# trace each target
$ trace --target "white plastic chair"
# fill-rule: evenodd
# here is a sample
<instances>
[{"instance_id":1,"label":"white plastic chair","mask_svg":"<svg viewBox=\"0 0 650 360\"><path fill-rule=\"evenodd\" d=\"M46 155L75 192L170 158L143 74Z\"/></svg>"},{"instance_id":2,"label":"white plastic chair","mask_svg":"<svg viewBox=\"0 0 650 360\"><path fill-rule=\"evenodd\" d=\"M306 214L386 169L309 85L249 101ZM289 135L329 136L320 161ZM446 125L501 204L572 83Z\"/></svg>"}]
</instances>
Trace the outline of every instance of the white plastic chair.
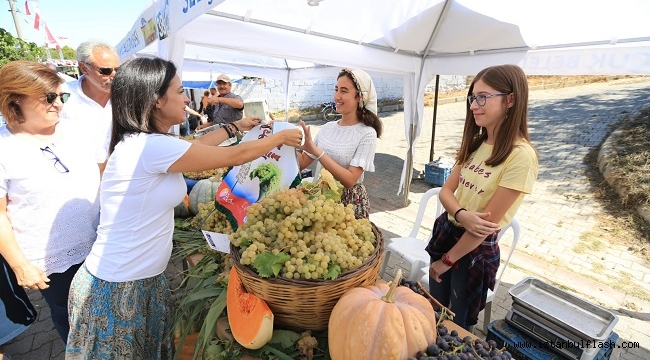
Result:
<instances>
[{"instance_id":1,"label":"white plastic chair","mask_svg":"<svg viewBox=\"0 0 650 360\"><path fill-rule=\"evenodd\" d=\"M401 254L404 259L408 261L411 268L407 271L406 278L413 281L419 280L422 285L428 288L429 280L429 276L428 272L430 259L429 255L424 251L425 243L428 239L417 239L420 228L429 200L435 195L437 200L435 218L436 218L445 210L437 197L441 188L432 188L422 195L417 215L412 230L408 237L392 238L387 248L380 274L384 274L388 262L390 257L388 252L393 252ZM521 235L521 227L519 222L514 216L512 221L501 230L496 241L500 241L504 234L510 229L512 229L513 235L512 245L503 266L500 266L497 275L494 291L488 290L484 312L483 332L487 334L487 324L489 324L491 315L491 305L497 291L504 272L507 267Z\"/></svg>"},{"instance_id":2,"label":"white plastic chair","mask_svg":"<svg viewBox=\"0 0 650 360\"><path fill-rule=\"evenodd\" d=\"M431 197L439 194L440 188L432 188L422 195L417 215L412 229L408 237L391 238L388 243L380 270L380 276L385 280L392 280L394 276L394 271L398 268L402 269L404 279L414 281L419 280L418 270L423 267L428 266L430 259L428 253L424 250L427 239L421 239L417 238L427 205ZM441 203L437 201L435 217L442 213L443 209Z\"/></svg>"},{"instance_id":3,"label":"white plastic chair","mask_svg":"<svg viewBox=\"0 0 650 360\"><path fill-rule=\"evenodd\" d=\"M498 268L494 291L488 289L486 301L486 305L484 311L483 332L487 335L487 325L489 324L491 315L491 305L500 284L501 278L507 267L521 235L521 227L519 222L514 216L510 223L506 227L502 228L498 236L497 241L499 242L508 229L511 228L513 232L513 238L511 247L509 252L503 265Z\"/></svg>"},{"instance_id":4,"label":"white plastic chair","mask_svg":"<svg viewBox=\"0 0 650 360\"><path fill-rule=\"evenodd\" d=\"M506 233L508 229L512 229L513 233L513 238L510 250L503 265L499 267L496 278L495 286L493 291L488 289L486 300L486 305L484 311L483 332L487 334L487 325L489 324L491 315L491 305L500 284L501 278L507 267L521 235L521 227L519 221L514 217L509 224L501 230L496 241L501 241L502 236ZM429 283L429 265L420 269L418 273L418 278L422 286L428 289Z\"/></svg>"}]
</instances>

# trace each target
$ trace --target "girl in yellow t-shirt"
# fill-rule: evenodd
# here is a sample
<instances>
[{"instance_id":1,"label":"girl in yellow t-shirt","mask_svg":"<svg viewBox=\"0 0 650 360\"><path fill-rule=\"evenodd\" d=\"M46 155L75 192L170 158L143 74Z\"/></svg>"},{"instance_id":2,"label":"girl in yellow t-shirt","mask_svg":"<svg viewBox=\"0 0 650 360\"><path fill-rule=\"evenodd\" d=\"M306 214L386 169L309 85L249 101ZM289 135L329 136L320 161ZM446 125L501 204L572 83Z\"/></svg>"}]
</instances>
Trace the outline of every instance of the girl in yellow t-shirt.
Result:
<instances>
[{"instance_id":1,"label":"girl in yellow t-shirt","mask_svg":"<svg viewBox=\"0 0 650 360\"><path fill-rule=\"evenodd\" d=\"M493 289L500 256L497 238L500 229L511 221L525 195L530 194L538 173L538 154L530 142L527 123L528 111L528 86L526 76L520 67L513 65L500 65L486 68L478 73L469 88L466 120L460 149L456 158L456 165L440 191L439 198L446 211L435 221L432 237L426 249L431 257L430 274L430 293L456 314L454 321L468 330L477 323L478 313L484 308L488 288Z\"/></svg>"}]
</instances>

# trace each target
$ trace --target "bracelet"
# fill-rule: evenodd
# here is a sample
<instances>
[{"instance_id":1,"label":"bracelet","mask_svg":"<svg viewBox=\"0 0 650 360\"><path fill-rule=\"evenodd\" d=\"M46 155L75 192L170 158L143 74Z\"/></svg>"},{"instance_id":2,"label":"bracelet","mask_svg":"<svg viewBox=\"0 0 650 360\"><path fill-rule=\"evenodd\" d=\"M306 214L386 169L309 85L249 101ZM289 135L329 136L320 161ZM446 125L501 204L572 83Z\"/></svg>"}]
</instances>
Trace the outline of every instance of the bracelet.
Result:
<instances>
[{"instance_id":1,"label":"bracelet","mask_svg":"<svg viewBox=\"0 0 650 360\"><path fill-rule=\"evenodd\" d=\"M224 130L226 131L229 138L233 137L233 134L229 126L227 125L229 124L225 124L223 127Z\"/></svg>"},{"instance_id":2,"label":"bracelet","mask_svg":"<svg viewBox=\"0 0 650 360\"><path fill-rule=\"evenodd\" d=\"M464 211L468 211L464 208L461 208L457 210L454 214L454 218L456 222L460 222L459 221L457 218L457 214L458 216L459 212Z\"/></svg>"},{"instance_id":3,"label":"bracelet","mask_svg":"<svg viewBox=\"0 0 650 360\"><path fill-rule=\"evenodd\" d=\"M320 155L314 159L317 161L318 161L325 155L325 151L323 150L321 154L322 155Z\"/></svg>"},{"instance_id":4,"label":"bracelet","mask_svg":"<svg viewBox=\"0 0 650 360\"><path fill-rule=\"evenodd\" d=\"M315 160L318 158L316 157L310 153L306 151L303 151L304 155L305 154L313 160Z\"/></svg>"},{"instance_id":5,"label":"bracelet","mask_svg":"<svg viewBox=\"0 0 650 360\"><path fill-rule=\"evenodd\" d=\"M452 267L456 264L450 260L448 254L449 253L444 253L441 258L440 260L446 265Z\"/></svg>"},{"instance_id":6,"label":"bracelet","mask_svg":"<svg viewBox=\"0 0 650 360\"><path fill-rule=\"evenodd\" d=\"M240 131L236 124L235 123L235 122L230 123L235 127L236 131L239 132Z\"/></svg>"}]
</instances>

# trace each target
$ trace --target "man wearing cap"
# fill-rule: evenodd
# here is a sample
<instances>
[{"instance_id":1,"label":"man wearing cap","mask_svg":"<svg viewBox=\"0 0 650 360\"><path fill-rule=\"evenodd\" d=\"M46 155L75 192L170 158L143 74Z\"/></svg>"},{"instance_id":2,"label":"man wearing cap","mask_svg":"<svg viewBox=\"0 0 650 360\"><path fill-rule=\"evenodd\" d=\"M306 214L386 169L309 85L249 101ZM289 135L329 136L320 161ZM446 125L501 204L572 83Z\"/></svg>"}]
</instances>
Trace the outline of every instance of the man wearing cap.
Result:
<instances>
[{"instance_id":1,"label":"man wearing cap","mask_svg":"<svg viewBox=\"0 0 650 360\"><path fill-rule=\"evenodd\" d=\"M231 123L242 118L244 105L243 101L241 97L231 92L231 80L226 74L222 74L217 77L217 90L220 95L217 96L213 93L211 98L208 99L208 103L214 106L212 122L209 121L205 124L198 126L197 130L217 124Z\"/></svg>"}]
</instances>

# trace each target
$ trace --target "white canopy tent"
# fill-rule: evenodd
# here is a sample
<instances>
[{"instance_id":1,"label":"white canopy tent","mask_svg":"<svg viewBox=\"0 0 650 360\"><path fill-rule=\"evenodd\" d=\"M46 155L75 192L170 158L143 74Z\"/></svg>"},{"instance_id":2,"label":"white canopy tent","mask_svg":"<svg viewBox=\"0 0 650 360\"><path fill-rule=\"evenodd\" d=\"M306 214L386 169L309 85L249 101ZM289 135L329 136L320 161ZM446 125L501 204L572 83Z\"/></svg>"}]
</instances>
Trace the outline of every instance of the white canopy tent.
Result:
<instances>
[{"instance_id":1,"label":"white canopy tent","mask_svg":"<svg viewBox=\"0 0 650 360\"><path fill-rule=\"evenodd\" d=\"M650 2L645 0L589 1L452 0L395 1L391 0L215 0L178 1L160 0L144 11L130 32L117 47L121 57L154 55L173 60L182 71L185 78L212 71L284 79L286 96L290 81L297 79L334 77L341 67L362 68L375 77L385 73L404 78L405 136L409 144L413 144L421 129L425 85L437 74L471 75L490 65L509 63L518 64L530 75L587 74L650 74L650 28L647 24ZM405 190L405 204L412 171L412 146L409 146L399 191ZM151 36L152 25L156 33Z\"/></svg>"}]
</instances>

